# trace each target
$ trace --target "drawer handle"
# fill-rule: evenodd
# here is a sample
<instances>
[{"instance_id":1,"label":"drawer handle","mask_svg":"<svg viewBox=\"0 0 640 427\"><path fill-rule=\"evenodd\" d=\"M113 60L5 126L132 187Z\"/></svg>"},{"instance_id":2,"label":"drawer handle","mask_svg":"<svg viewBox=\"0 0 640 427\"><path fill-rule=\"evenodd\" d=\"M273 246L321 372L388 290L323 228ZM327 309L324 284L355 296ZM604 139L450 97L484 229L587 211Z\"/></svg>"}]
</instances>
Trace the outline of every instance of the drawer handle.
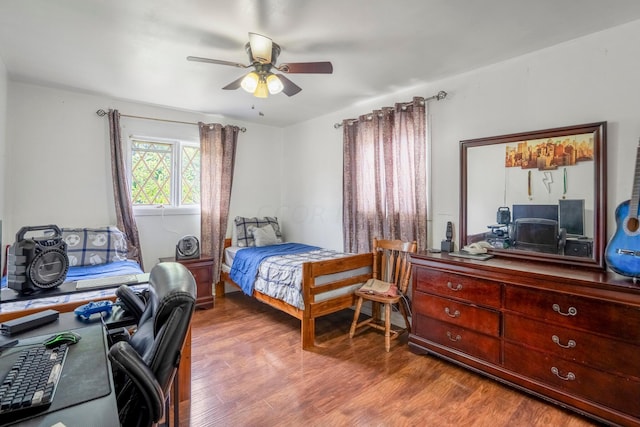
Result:
<instances>
[{"instance_id":1,"label":"drawer handle","mask_svg":"<svg viewBox=\"0 0 640 427\"><path fill-rule=\"evenodd\" d=\"M577 314L577 309L574 307L570 306L567 313L563 313L561 310L560 306L557 304L553 304L552 308L553 310L561 315L566 316L576 316Z\"/></svg>"},{"instance_id":2,"label":"drawer handle","mask_svg":"<svg viewBox=\"0 0 640 427\"><path fill-rule=\"evenodd\" d=\"M565 376L561 376L559 373L559 369L555 367L551 367L551 372L557 376L559 378L565 381L572 381L576 379L575 374L571 372L567 372L569 373Z\"/></svg>"},{"instance_id":3,"label":"drawer handle","mask_svg":"<svg viewBox=\"0 0 640 427\"><path fill-rule=\"evenodd\" d=\"M449 281L448 283L447 281L447 286L450 290L454 291L458 291L462 290L463 286L459 283L454 287L452 283Z\"/></svg>"},{"instance_id":4,"label":"drawer handle","mask_svg":"<svg viewBox=\"0 0 640 427\"><path fill-rule=\"evenodd\" d=\"M575 341L570 339L567 343L566 345L561 344L560 341L559 337L555 335L552 336L552 341L559 346L567 349L576 347L576 343Z\"/></svg>"},{"instance_id":5,"label":"drawer handle","mask_svg":"<svg viewBox=\"0 0 640 427\"><path fill-rule=\"evenodd\" d=\"M457 310L455 310L452 314L448 307L446 307L444 311L449 317L456 318L460 316L460 312Z\"/></svg>"},{"instance_id":6,"label":"drawer handle","mask_svg":"<svg viewBox=\"0 0 640 427\"><path fill-rule=\"evenodd\" d=\"M455 338L452 333L448 331L447 332L447 336L451 341L456 342L461 340L461 336L460 335L456 335Z\"/></svg>"}]
</instances>

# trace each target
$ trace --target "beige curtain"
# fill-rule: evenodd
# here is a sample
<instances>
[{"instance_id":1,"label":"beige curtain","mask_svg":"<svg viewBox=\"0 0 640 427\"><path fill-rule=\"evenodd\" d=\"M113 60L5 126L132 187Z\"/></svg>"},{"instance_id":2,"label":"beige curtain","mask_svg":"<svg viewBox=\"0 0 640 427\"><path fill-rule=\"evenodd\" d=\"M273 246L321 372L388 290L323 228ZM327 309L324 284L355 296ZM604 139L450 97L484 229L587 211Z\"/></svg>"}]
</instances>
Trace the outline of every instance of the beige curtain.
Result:
<instances>
[{"instance_id":1,"label":"beige curtain","mask_svg":"<svg viewBox=\"0 0 640 427\"><path fill-rule=\"evenodd\" d=\"M213 257L213 273L214 283L219 282L228 218L235 157L239 128L235 126L223 126L219 124L209 124L199 123L201 158L201 248L203 253Z\"/></svg>"},{"instance_id":2,"label":"beige curtain","mask_svg":"<svg viewBox=\"0 0 640 427\"><path fill-rule=\"evenodd\" d=\"M116 110L110 109L108 113L110 137L111 163L114 194L117 222L117 227L126 235L128 248L128 259L135 259L139 263L141 268L144 269L138 230L133 212L130 187L125 159L126 155L124 146L121 141L120 118L120 113Z\"/></svg>"},{"instance_id":3,"label":"beige curtain","mask_svg":"<svg viewBox=\"0 0 640 427\"><path fill-rule=\"evenodd\" d=\"M348 252L370 252L373 237L387 239L416 240L420 249L426 247L427 238L426 229L427 214L426 149L426 108L424 98L416 97L409 103L401 103L361 116L356 120L344 120L343 125L343 152L344 164L343 187L343 227L344 249Z\"/></svg>"}]
</instances>

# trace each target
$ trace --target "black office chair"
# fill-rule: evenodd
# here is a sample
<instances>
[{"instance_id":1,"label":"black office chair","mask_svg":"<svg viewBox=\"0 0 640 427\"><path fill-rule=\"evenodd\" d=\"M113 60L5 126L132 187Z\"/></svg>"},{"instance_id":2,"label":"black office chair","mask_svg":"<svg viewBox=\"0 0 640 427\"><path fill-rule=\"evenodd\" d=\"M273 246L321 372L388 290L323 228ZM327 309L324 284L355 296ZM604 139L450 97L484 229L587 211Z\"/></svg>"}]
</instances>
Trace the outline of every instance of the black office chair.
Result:
<instances>
[{"instance_id":1,"label":"black office chair","mask_svg":"<svg viewBox=\"0 0 640 427\"><path fill-rule=\"evenodd\" d=\"M153 426L161 420L168 405L168 395L178 368L182 350L189 328L195 306L196 286L193 276L182 264L168 262L158 264L152 269L149 280L149 292L148 299L135 332L128 341L118 341L110 348L109 355L114 371L114 378L120 421L123 426Z\"/></svg>"},{"instance_id":2,"label":"black office chair","mask_svg":"<svg viewBox=\"0 0 640 427\"><path fill-rule=\"evenodd\" d=\"M137 292L127 285L121 285L116 291L116 307L121 309L116 313L111 313L114 315L119 315L123 317L130 317L135 324L138 324L145 310L146 302L148 299L148 291Z\"/></svg>"}]
</instances>

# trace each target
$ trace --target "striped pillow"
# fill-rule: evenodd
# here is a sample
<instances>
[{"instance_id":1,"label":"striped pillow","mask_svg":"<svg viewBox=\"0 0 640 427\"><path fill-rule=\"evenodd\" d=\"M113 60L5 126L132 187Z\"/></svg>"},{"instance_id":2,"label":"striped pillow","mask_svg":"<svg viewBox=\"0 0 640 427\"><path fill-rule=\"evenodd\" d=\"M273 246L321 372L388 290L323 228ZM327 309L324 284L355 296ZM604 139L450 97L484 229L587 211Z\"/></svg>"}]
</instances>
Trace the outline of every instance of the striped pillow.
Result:
<instances>
[{"instance_id":1,"label":"striped pillow","mask_svg":"<svg viewBox=\"0 0 640 427\"><path fill-rule=\"evenodd\" d=\"M259 228L270 224L274 229L277 239L277 243L282 242L282 237L279 224L276 217L261 217L263 218L254 217L248 218L237 216L234 221L236 230L237 242L237 247L251 247L256 246L253 234L250 228L251 226Z\"/></svg>"}]
</instances>

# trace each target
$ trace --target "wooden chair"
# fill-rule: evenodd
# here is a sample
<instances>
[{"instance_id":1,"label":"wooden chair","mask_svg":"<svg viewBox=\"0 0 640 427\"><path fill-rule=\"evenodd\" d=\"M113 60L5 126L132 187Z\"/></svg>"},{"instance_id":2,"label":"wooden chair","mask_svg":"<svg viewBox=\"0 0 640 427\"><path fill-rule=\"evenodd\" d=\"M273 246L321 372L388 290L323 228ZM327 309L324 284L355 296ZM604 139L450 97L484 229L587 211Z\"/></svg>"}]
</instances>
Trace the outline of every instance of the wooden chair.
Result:
<instances>
[{"instance_id":1,"label":"wooden chair","mask_svg":"<svg viewBox=\"0 0 640 427\"><path fill-rule=\"evenodd\" d=\"M400 240L380 240L373 238L373 277L396 285L398 290L398 296L379 295L360 290L355 292L357 300L354 316L349 335L352 339L358 327L371 327L385 332L385 349L389 353L391 339L396 338L405 331L410 332L410 324L408 318L407 308L402 300L408 287L411 269L408 253L416 253L417 241L407 242ZM393 305L397 305L405 321L405 328L393 330L391 328L391 313ZM365 300L372 302L372 317L358 323L362 305ZM384 304L384 323L380 317L380 306Z\"/></svg>"}]
</instances>

